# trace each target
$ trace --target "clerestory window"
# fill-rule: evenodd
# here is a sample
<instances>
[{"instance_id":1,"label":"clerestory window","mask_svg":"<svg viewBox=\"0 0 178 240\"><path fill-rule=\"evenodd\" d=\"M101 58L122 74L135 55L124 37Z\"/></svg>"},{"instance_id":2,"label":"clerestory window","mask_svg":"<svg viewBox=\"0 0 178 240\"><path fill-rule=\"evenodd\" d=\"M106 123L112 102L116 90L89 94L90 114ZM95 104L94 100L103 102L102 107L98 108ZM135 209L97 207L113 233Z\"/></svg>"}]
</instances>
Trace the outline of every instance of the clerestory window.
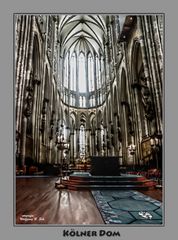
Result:
<instances>
[{"instance_id":1,"label":"clerestory window","mask_svg":"<svg viewBox=\"0 0 178 240\"><path fill-rule=\"evenodd\" d=\"M82 93L86 92L86 78L85 63L85 57L83 53L81 52L79 56L79 92L83 92Z\"/></svg>"}]
</instances>

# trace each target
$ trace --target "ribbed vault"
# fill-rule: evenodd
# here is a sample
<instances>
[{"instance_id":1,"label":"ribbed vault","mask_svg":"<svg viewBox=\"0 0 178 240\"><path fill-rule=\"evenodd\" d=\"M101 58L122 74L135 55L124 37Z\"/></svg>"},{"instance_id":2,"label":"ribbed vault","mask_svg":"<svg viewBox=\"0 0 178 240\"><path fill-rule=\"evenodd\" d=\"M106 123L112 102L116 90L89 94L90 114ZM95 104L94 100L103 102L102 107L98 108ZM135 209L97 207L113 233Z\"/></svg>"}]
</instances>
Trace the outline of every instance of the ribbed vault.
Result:
<instances>
[{"instance_id":1,"label":"ribbed vault","mask_svg":"<svg viewBox=\"0 0 178 240\"><path fill-rule=\"evenodd\" d=\"M74 51L78 53L82 52L86 53L90 51L92 53L103 53L103 42L104 36L106 32L105 16L97 15L62 15L60 19L59 28L60 39L62 50L62 55L65 50L66 53L69 49L71 54Z\"/></svg>"}]
</instances>

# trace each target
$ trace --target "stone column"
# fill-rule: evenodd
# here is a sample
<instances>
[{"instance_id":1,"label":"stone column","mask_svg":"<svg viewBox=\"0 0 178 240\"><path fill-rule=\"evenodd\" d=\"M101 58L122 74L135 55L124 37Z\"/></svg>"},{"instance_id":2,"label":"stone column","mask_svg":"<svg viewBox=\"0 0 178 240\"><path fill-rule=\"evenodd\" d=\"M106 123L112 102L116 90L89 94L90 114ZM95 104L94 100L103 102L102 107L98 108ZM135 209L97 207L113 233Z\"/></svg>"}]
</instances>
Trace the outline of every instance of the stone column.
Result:
<instances>
[{"instance_id":1,"label":"stone column","mask_svg":"<svg viewBox=\"0 0 178 240\"><path fill-rule=\"evenodd\" d=\"M76 157L79 158L80 156L80 145L79 134L80 130L78 127L76 130Z\"/></svg>"},{"instance_id":2,"label":"stone column","mask_svg":"<svg viewBox=\"0 0 178 240\"><path fill-rule=\"evenodd\" d=\"M70 93L71 83L70 85L71 79L71 66L70 68L71 64L70 58L71 60L70 55L69 53L68 58L68 90L67 88L68 96L68 104L67 102L68 106L68 116L69 118L69 112L70 98ZM68 121L67 126L69 126L69 119L67 121L67 123Z\"/></svg>"},{"instance_id":3,"label":"stone column","mask_svg":"<svg viewBox=\"0 0 178 240\"><path fill-rule=\"evenodd\" d=\"M39 90L40 94L39 107L39 116L41 116L41 118L39 118L39 127L41 131L40 136L39 145L38 150L39 148L39 153L38 155L39 159L39 163L41 163L41 159L42 153L42 144L44 144L45 145L45 131L47 119L46 118L47 104L49 100L45 98L45 86L46 76L45 78L46 70L46 61L47 43L48 24L48 17L46 17L45 25L43 22L43 30L42 34L43 38L42 52L41 57L42 64L41 77L41 85ZM47 148L46 151L47 153Z\"/></svg>"},{"instance_id":4,"label":"stone column","mask_svg":"<svg viewBox=\"0 0 178 240\"><path fill-rule=\"evenodd\" d=\"M101 149L102 151L101 146L101 130L100 126L98 126L97 131L97 149L98 155L101 155L102 152Z\"/></svg>"},{"instance_id":5,"label":"stone column","mask_svg":"<svg viewBox=\"0 0 178 240\"><path fill-rule=\"evenodd\" d=\"M39 138L38 140L39 130L39 112L39 104L41 99L39 99L39 89L38 87L40 83L39 79L35 78L37 79L33 79L33 84L34 92L33 103L32 122L33 123L32 128L33 128L32 132L33 136L32 137L34 142L33 147L33 160L34 158L37 162L38 160L38 144Z\"/></svg>"},{"instance_id":6,"label":"stone column","mask_svg":"<svg viewBox=\"0 0 178 240\"><path fill-rule=\"evenodd\" d=\"M163 78L163 52L161 40L158 24L157 19L155 15L152 15L151 18L152 18L153 26L153 35L155 42L155 47L156 51L157 59L159 66L160 73L161 77L162 80ZM157 16L160 17L160 15Z\"/></svg>"},{"instance_id":7,"label":"stone column","mask_svg":"<svg viewBox=\"0 0 178 240\"><path fill-rule=\"evenodd\" d=\"M76 141L77 137L77 132L78 131L74 130L74 158L76 161L77 155L77 139Z\"/></svg>"},{"instance_id":8,"label":"stone column","mask_svg":"<svg viewBox=\"0 0 178 240\"><path fill-rule=\"evenodd\" d=\"M106 76L107 78L106 65L106 44L104 47L104 51L103 66L103 71L104 75L103 73L104 81L104 88L103 86L104 93L103 91L104 96L104 100L106 100L107 89Z\"/></svg>"},{"instance_id":9,"label":"stone column","mask_svg":"<svg viewBox=\"0 0 178 240\"><path fill-rule=\"evenodd\" d=\"M134 109L135 111L135 120L136 118L135 125L135 141L137 145L137 147L138 153L135 154L138 154L138 160L141 159L142 154L141 150L142 152L141 146L140 144L142 140L143 134L142 119L140 109L140 101L139 97L140 89L141 89L140 84L136 83L134 83L133 85L132 83L132 87L134 92L133 101L135 102L134 106L135 105ZM138 163L139 165L139 162Z\"/></svg>"},{"instance_id":10,"label":"stone column","mask_svg":"<svg viewBox=\"0 0 178 240\"><path fill-rule=\"evenodd\" d=\"M80 106L79 103L79 56L77 56L76 63L77 67L76 74L77 75L76 78L76 106Z\"/></svg>"},{"instance_id":11,"label":"stone column","mask_svg":"<svg viewBox=\"0 0 178 240\"><path fill-rule=\"evenodd\" d=\"M27 119L24 115L23 117L22 126L21 138L21 142L20 153L21 165L22 167L25 166L25 162L26 146L26 135L27 123Z\"/></svg>"},{"instance_id":12,"label":"stone column","mask_svg":"<svg viewBox=\"0 0 178 240\"><path fill-rule=\"evenodd\" d=\"M92 151L92 155L96 155L96 150L95 137L95 132L92 128L91 133L91 145Z\"/></svg>"},{"instance_id":13,"label":"stone column","mask_svg":"<svg viewBox=\"0 0 178 240\"><path fill-rule=\"evenodd\" d=\"M85 94L86 100L86 107L88 108L90 106L89 101L89 86L88 71L88 57L86 57L85 60L85 67L86 81L86 96Z\"/></svg>"},{"instance_id":14,"label":"stone column","mask_svg":"<svg viewBox=\"0 0 178 240\"><path fill-rule=\"evenodd\" d=\"M28 83L29 78L31 69L30 62L32 56L33 38L33 26L32 28L33 23L32 18L29 16L21 16L21 26L19 34L18 49L17 57L16 62L16 97L15 95L16 101L16 128L20 133L21 129L21 124L23 112L23 104L24 94L25 88Z\"/></svg>"},{"instance_id":15,"label":"stone column","mask_svg":"<svg viewBox=\"0 0 178 240\"><path fill-rule=\"evenodd\" d=\"M87 143L85 143L86 149L85 153L86 151L86 158L90 155L89 152L90 145L89 144L89 138L90 132L89 134L89 129L86 129L86 138L85 142Z\"/></svg>"},{"instance_id":16,"label":"stone column","mask_svg":"<svg viewBox=\"0 0 178 240\"><path fill-rule=\"evenodd\" d=\"M123 140L122 144L123 142L123 163L127 165L127 161L128 153L127 149L128 145L128 135L127 120L127 110L126 108L128 103L125 101L123 101L121 102L123 114L123 120L122 124L124 125L123 127L124 131L124 135L122 136L124 136Z\"/></svg>"},{"instance_id":17,"label":"stone column","mask_svg":"<svg viewBox=\"0 0 178 240\"><path fill-rule=\"evenodd\" d=\"M118 139L117 124L117 115L116 114L118 113L115 113L114 116L114 154L115 156L119 156L119 143Z\"/></svg>"},{"instance_id":18,"label":"stone column","mask_svg":"<svg viewBox=\"0 0 178 240\"><path fill-rule=\"evenodd\" d=\"M92 142L91 131L91 127L89 130L89 156L92 156L92 152L93 154L92 149Z\"/></svg>"},{"instance_id":19,"label":"stone column","mask_svg":"<svg viewBox=\"0 0 178 240\"><path fill-rule=\"evenodd\" d=\"M70 135L70 160L73 164L74 162L74 132L71 132Z\"/></svg>"},{"instance_id":20,"label":"stone column","mask_svg":"<svg viewBox=\"0 0 178 240\"><path fill-rule=\"evenodd\" d=\"M33 21L34 21L33 17L29 16L28 15L27 20L23 15L21 18L21 35L19 39L19 50L16 65L17 63L16 76L16 94L17 92L16 99L16 127L21 134L20 156L21 160L21 166L25 165L26 145L26 137L27 121L27 117L30 116L31 112L31 96L28 103L27 100L25 94L26 90L26 86L29 84L30 78L30 74L32 63L31 65L32 60L33 42L34 35L33 28ZM26 111L25 106L26 103L27 105L27 111L24 116L24 111ZM28 53L28 57L27 59L27 55Z\"/></svg>"},{"instance_id":21,"label":"stone column","mask_svg":"<svg viewBox=\"0 0 178 240\"><path fill-rule=\"evenodd\" d=\"M96 55L94 55L94 85L95 99L95 105L97 108L98 104L98 99L97 90L98 84L97 85L97 80L96 76L97 78L96 73Z\"/></svg>"},{"instance_id":22,"label":"stone column","mask_svg":"<svg viewBox=\"0 0 178 240\"><path fill-rule=\"evenodd\" d=\"M22 86L23 82L21 78L21 74L20 74L23 63L22 59L23 57L23 49L24 41L25 29L25 25L24 16L21 16L20 23L21 21L21 24L19 32L19 39L18 46L17 50L18 50L17 54L16 67L16 97L15 95L16 103L16 121L17 129L19 129L20 114L20 110L21 106L20 105L21 101L20 96L21 95L20 93L22 90Z\"/></svg>"},{"instance_id":23,"label":"stone column","mask_svg":"<svg viewBox=\"0 0 178 240\"><path fill-rule=\"evenodd\" d=\"M161 89L160 85L161 81L160 76L158 72L158 65L156 62L155 58L154 41L151 31L151 20L145 16L141 16L139 19L144 38L145 53L147 54L148 63L149 73L149 80L151 88L152 94L153 92L153 97L155 105L156 115L156 124L157 130L158 132L162 132L162 104Z\"/></svg>"}]
</instances>

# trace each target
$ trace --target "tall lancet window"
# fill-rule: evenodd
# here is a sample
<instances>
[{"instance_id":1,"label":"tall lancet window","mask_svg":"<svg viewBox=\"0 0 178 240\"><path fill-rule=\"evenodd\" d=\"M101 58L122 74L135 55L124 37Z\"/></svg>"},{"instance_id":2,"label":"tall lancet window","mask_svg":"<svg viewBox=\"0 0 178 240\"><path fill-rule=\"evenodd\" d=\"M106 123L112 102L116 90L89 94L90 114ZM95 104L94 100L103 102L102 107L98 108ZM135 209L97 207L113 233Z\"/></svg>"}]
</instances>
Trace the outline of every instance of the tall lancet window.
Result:
<instances>
[{"instance_id":1,"label":"tall lancet window","mask_svg":"<svg viewBox=\"0 0 178 240\"><path fill-rule=\"evenodd\" d=\"M70 75L71 79L71 90L76 91L76 66L77 68L76 63L76 55L77 54L73 53L71 59L71 77Z\"/></svg>"},{"instance_id":2,"label":"tall lancet window","mask_svg":"<svg viewBox=\"0 0 178 240\"><path fill-rule=\"evenodd\" d=\"M89 91L94 91L94 66L93 59L91 53L88 55L88 77L89 87Z\"/></svg>"},{"instance_id":3,"label":"tall lancet window","mask_svg":"<svg viewBox=\"0 0 178 240\"><path fill-rule=\"evenodd\" d=\"M100 69L100 64L98 56L96 56L96 71L97 85L97 89L101 88L101 82Z\"/></svg>"},{"instance_id":4,"label":"tall lancet window","mask_svg":"<svg viewBox=\"0 0 178 240\"><path fill-rule=\"evenodd\" d=\"M64 66L64 87L68 88L68 70L69 72L68 65L68 52L65 57Z\"/></svg>"},{"instance_id":5,"label":"tall lancet window","mask_svg":"<svg viewBox=\"0 0 178 240\"><path fill-rule=\"evenodd\" d=\"M83 53L81 52L79 56L79 92L86 92L86 78L85 63L85 58Z\"/></svg>"},{"instance_id":6,"label":"tall lancet window","mask_svg":"<svg viewBox=\"0 0 178 240\"><path fill-rule=\"evenodd\" d=\"M85 155L85 128L83 124L80 126L80 134L79 138L80 144L80 157L86 156Z\"/></svg>"}]
</instances>

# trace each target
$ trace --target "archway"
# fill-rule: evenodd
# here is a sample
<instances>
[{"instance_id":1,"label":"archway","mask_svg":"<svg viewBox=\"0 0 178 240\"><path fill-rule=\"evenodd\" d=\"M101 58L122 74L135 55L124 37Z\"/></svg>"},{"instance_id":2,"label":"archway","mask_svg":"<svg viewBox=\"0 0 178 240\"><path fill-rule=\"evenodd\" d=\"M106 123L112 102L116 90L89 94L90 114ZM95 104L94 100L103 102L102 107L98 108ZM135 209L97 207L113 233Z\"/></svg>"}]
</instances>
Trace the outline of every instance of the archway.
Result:
<instances>
[{"instance_id":1,"label":"archway","mask_svg":"<svg viewBox=\"0 0 178 240\"><path fill-rule=\"evenodd\" d=\"M122 155L123 161L122 161L124 165L127 165L128 161L128 146L130 141L130 137L128 133L128 111L129 107L128 96L128 90L126 82L127 81L126 76L126 72L124 68L123 68L121 72L121 86L120 84L121 90L120 94L121 112L121 122L122 140Z\"/></svg>"}]
</instances>

